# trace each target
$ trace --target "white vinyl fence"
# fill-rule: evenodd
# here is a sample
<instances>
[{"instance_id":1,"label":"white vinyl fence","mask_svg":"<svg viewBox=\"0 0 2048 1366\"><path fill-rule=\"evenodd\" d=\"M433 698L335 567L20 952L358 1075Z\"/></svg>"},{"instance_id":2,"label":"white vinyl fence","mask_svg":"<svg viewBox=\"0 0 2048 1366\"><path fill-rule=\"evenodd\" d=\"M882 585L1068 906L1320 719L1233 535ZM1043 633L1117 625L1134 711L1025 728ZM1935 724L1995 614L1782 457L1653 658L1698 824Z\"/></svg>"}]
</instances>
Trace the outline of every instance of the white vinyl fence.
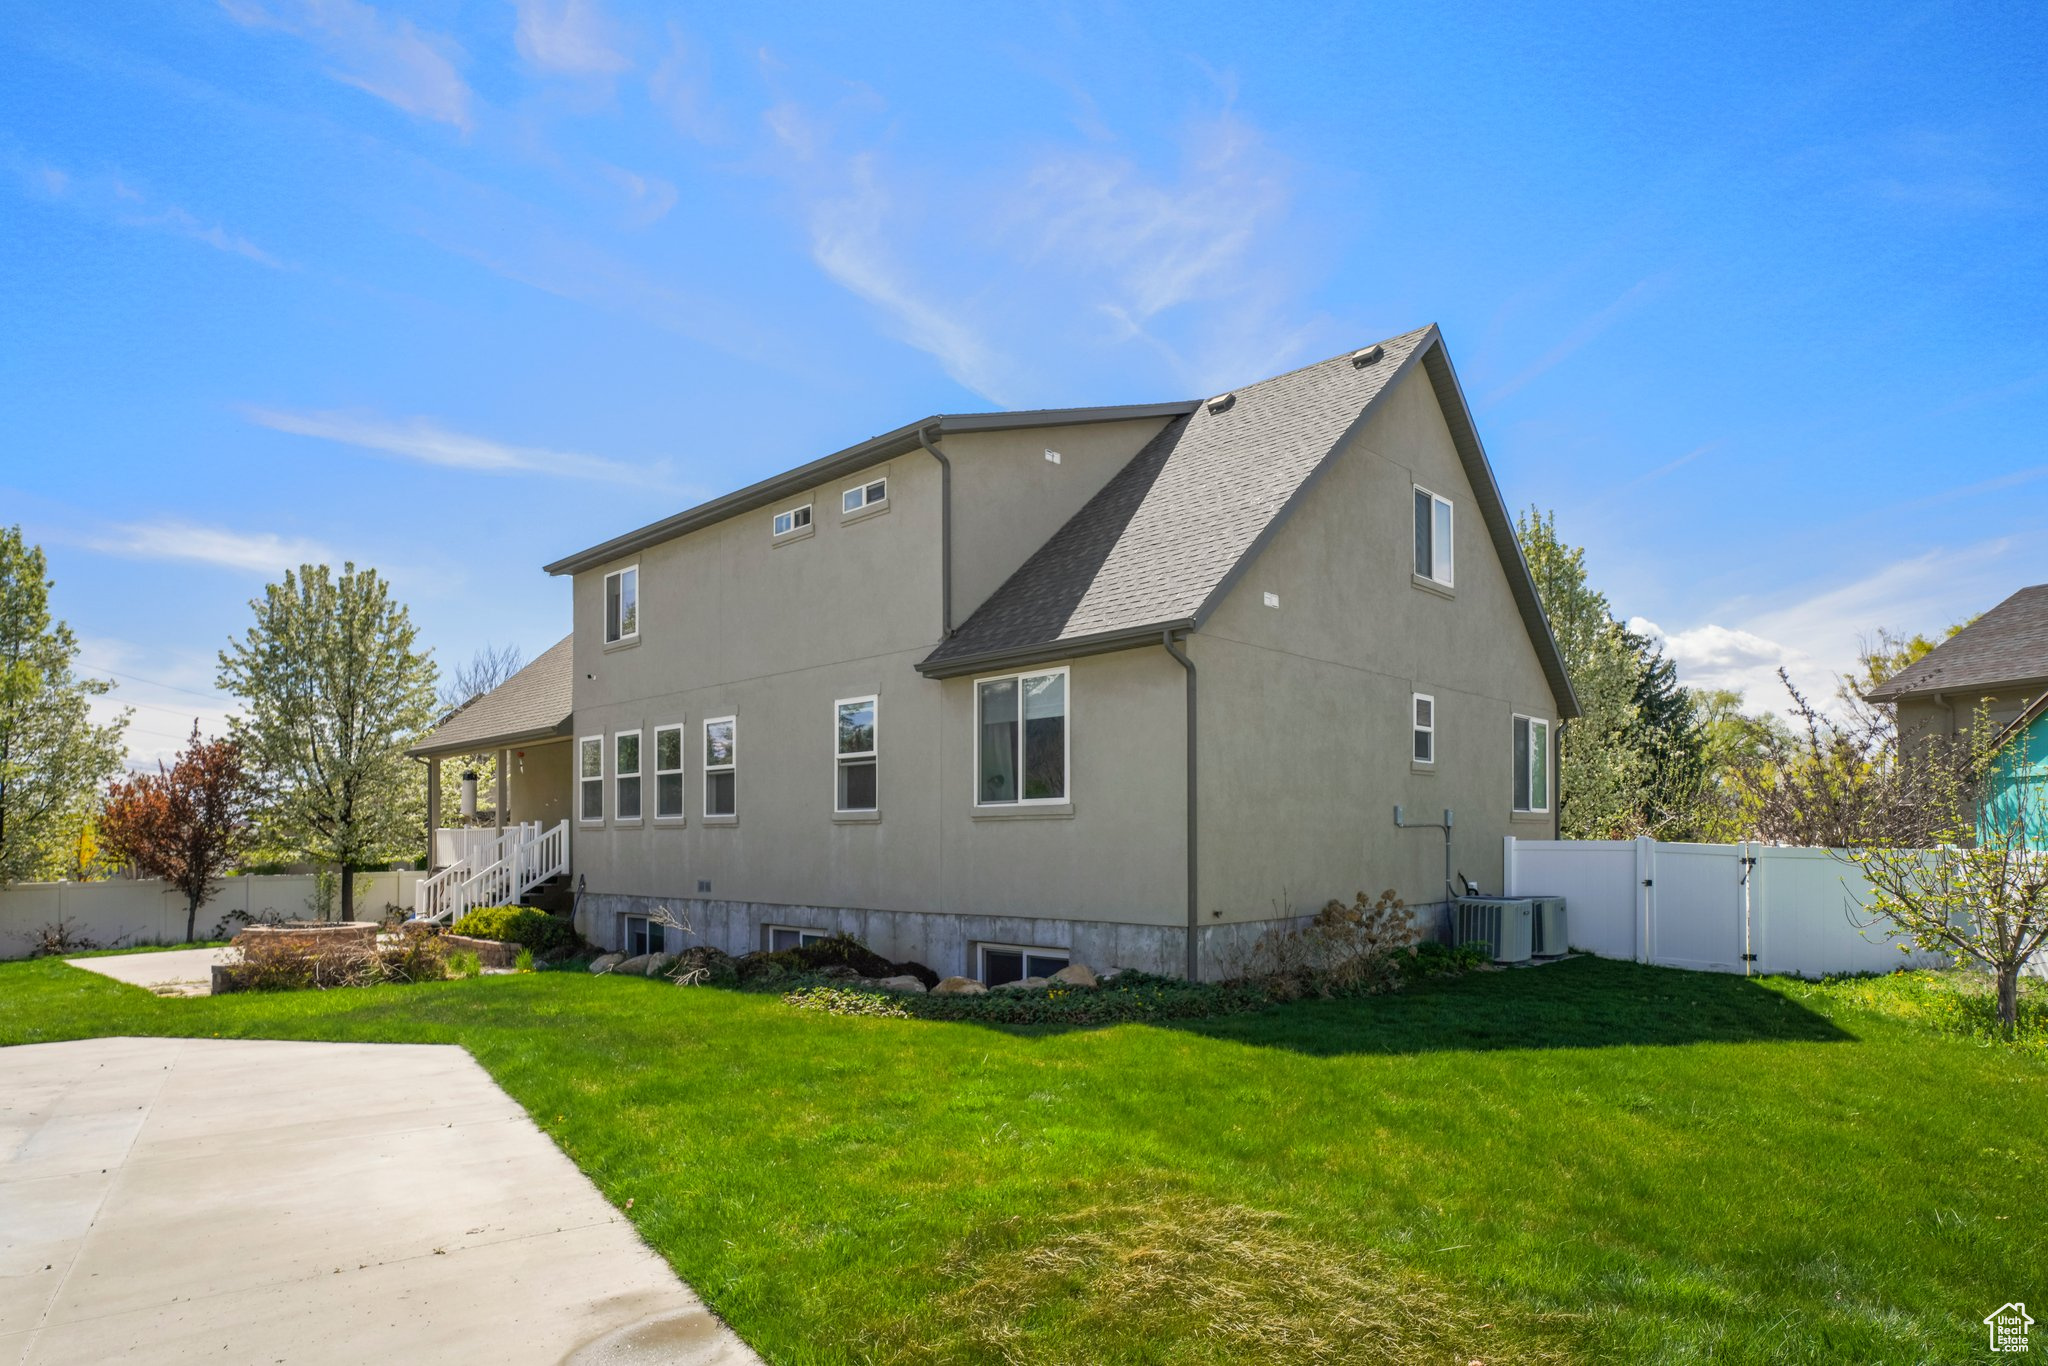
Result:
<instances>
[{"instance_id":1,"label":"white vinyl fence","mask_svg":"<svg viewBox=\"0 0 2048 1366\"><path fill-rule=\"evenodd\" d=\"M1504 844L1507 894L1564 896L1570 946L1604 956L1690 969L1817 976L1835 972L1880 972L1943 961L1937 956L1902 952L1884 923L1860 908L1870 889L1857 868L1826 850L1749 844L1711 845L1653 841L1528 841L1509 836Z\"/></svg>"},{"instance_id":2,"label":"white vinyl fence","mask_svg":"<svg viewBox=\"0 0 2048 1366\"><path fill-rule=\"evenodd\" d=\"M182 942L185 936L184 896L160 880L115 880L92 882L21 883L0 889L0 960L28 957L43 930L61 922L74 939L83 938L103 947ZM229 912L239 911L252 918L313 919L316 881L311 874L245 876L224 878L220 892L198 912L195 931L204 939ZM411 909L414 883L427 875L416 871L358 873L354 880L356 917L363 920L381 919L389 908Z\"/></svg>"}]
</instances>

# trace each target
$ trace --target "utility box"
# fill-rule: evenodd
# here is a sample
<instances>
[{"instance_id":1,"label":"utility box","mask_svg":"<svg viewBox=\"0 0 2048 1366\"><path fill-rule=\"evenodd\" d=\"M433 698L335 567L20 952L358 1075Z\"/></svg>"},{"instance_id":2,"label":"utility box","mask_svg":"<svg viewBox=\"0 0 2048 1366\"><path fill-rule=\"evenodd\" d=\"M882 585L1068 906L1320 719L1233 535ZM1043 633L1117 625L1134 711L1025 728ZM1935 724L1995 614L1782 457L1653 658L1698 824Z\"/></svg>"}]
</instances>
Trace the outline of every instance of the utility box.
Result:
<instances>
[{"instance_id":1,"label":"utility box","mask_svg":"<svg viewBox=\"0 0 2048 1366\"><path fill-rule=\"evenodd\" d=\"M1534 911L1532 898L1486 897L1460 897L1454 903L1456 939L1459 944L1477 942L1487 945L1492 961L1504 963L1526 962L1532 957L1534 942Z\"/></svg>"},{"instance_id":2,"label":"utility box","mask_svg":"<svg viewBox=\"0 0 2048 1366\"><path fill-rule=\"evenodd\" d=\"M1530 900L1532 909L1532 953L1539 957L1552 957L1563 956L1569 951L1568 946L1565 898L1556 896L1531 896Z\"/></svg>"}]
</instances>

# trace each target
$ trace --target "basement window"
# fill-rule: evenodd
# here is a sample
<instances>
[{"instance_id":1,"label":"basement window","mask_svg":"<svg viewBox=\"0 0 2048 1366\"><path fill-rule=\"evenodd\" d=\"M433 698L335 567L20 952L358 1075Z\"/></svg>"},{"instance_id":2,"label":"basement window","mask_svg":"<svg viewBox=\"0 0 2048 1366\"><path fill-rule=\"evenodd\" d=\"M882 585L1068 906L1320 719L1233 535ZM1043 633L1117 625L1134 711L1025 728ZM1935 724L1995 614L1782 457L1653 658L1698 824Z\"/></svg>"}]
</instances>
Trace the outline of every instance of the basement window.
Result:
<instances>
[{"instance_id":1,"label":"basement window","mask_svg":"<svg viewBox=\"0 0 2048 1366\"><path fill-rule=\"evenodd\" d=\"M846 490L842 496L842 512L849 514L877 507L887 501L887 479L880 479Z\"/></svg>"},{"instance_id":2,"label":"basement window","mask_svg":"<svg viewBox=\"0 0 2048 1366\"><path fill-rule=\"evenodd\" d=\"M991 987L1032 977L1046 978L1070 965L1070 954L1066 951L993 944L978 945L978 974L981 981Z\"/></svg>"},{"instance_id":3,"label":"basement window","mask_svg":"<svg viewBox=\"0 0 2048 1366\"><path fill-rule=\"evenodd\" d=\"M1414 487L1414 572L1416 576L1449 587L1453 585L1453 507L1449 500L1418 485Z\"/></svg>"},{"instance_id":4,"label":"basement window","mask_svg":"<svg viewBox=\"0 0 2048 1366\"><path fill-rule=\"evenodd\" d=\"M874 695L860 698L839 700L835 704L836 811L841 813L874 812L878 804L877 779L878 757L877 722L878 700Z\"/></svg>"},{"instance_id":5,"label":"basement window","mask_svg":"<svg viewBox=\"0 0 2048 1366\"><path fill-rule=\"evenodd\" d=\"M1412 696L1413 727L1412 759L1417 764L1433 765L1435 761L1435 726L1434 701L1433 696L1417 693Z\"/></svg>"},{"instance_id":6,"label":"basement window","mask_svg":"<svg viewBox=\"0 0 2048 1366\"><path fill-rule=\"evenodd\" d=\"M826 932L807 928L773 925L763 926L767 950L771 952L778 952L807 946L820 942L829 937Z\"/></svg>"},{"instance_id":7,"label":"basement window","mask_svg":"<svg viewBox=\"0 0 2048 1366\"><path fill-rule=\"evenodd\" d=\"M666 927L646 916L627 915L623 919L622 950L629 958L666 951Z\"/></svg>"},{"instance_id":8,"label":"basement window","mask_svg":"<svg viewBox=\"0 0 2048 1366\"><path fill-rule=\"evenodd\" d=\"M1068 669L977 680L977 805L1007 806L1065 802L1069 795Z\"/></svg>"},{"instance_id":9,"label":"basement window","mask_svg":"<svg viewBox=\"0 0 2048 1366\"><path fill-rule=\"evenodd\" d=\"M779 538L792 535L812 525L812 506L808 504L785 510L774 515L772 526L774 537Z\"/></svg>"},{"instance_id":10,"label":"basement window","mask_svg":"<svg viewBox=\"0 0 2048 1366\"><path fill-rule=\"evenodd\" d=\"M1549 721L1516 714L1513 718L1513 784L1512 811L1545 814L1549 809Z\"/></svg>"},{"instance_id":11,"label":"basement window","mask_svg":"<svg viewBox=\"0 0 2048 1366\"><path fill-rule=\"evenodd\" d=\"M736 717L709 719L704 724L704 764L705 786L704 813L705 817L731 817L736 815Z\"/></svg>"},{"instance_id":12,"label":"basement window","mask_svg":"<svg viewBox=\"0 0 2048 1366\"><path fill-rule=\"evenodd\" d=\"M604 581L605 603L605 644L612 644L637 639L637 565L607 574Z\"/></svg>"},{"instance_id":13,"label":"basement window","mask_svg":"<svg viewBox=\"0 0 2048 1366\"><path fill-rule=\"evenodd\" d=\"M604 741L602 735L579 738L579 819L585 823L599 823L603 820L604 770Z\"/></svg>"}]
</instances>

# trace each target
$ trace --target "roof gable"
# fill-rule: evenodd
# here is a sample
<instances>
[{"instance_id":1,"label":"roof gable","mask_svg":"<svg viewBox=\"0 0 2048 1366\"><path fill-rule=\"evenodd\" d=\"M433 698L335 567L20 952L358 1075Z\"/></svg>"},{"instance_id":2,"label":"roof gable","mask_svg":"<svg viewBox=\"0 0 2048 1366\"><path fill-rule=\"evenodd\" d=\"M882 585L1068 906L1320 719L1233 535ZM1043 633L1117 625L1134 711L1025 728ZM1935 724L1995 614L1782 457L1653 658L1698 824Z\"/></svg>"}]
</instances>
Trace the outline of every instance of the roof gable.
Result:
<instances>
[{"instance_id":1,"label":"roof gable","mask_svg":"<svg viewBox=\"0 0 2048 1366\"><path fill-rule=\"evenodd\" d=\"M2020 589L1951 638L1868 694L1871 701L1888 702L1919 694L1940 693L2048 679L2048 584Z\"/></svg>"},{"instance_id":2,"label":"roof gable","mask_svg":"<svg viewBox=\"0 0 2048 1366\"><path fill-rule=\"evenodd\" d=\"M491 691L471 700L453 713L408 752L415 755L476 753L508 744L570 734L573 699L572 635L555 644Z\"/></svg>"},{"instance_id":3,"label":"roof gable","mask_svg":"<svg viewBox=\"0 0 2048 1366\"><path fill-rule=\"evenodd\" d=\"M1342 355L1232 392L1227 403L1213 400L1170 424L918 667L929 676L946 677L1004 664L1126 647L1165 631L1199 629L1316 483L1322 472L1400 380L1419 365L1427 372L1488 530L1563 716L1578 715L1575 697L1438 331L1433 325L1380 343L1378 359L1360 365L1364 352Z\"/></svg>"}]
</instances>

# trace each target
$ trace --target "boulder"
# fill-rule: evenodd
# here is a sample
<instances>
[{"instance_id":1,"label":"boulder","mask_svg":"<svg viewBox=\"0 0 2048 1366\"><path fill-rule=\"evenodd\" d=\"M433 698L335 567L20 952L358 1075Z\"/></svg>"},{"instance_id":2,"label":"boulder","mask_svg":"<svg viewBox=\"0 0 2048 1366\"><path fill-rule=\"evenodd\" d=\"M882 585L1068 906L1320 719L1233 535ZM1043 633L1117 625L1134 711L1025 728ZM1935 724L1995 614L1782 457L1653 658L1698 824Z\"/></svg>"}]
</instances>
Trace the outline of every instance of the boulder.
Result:
<instances>
[{"instance_id":1,"label":"boulder","mask_svg":"<svg viewBox=\"0 0 2048 1366\"><path fill-rule=\"evenodd\" d=\"M841 963L827 965L817 970L818 975L831 980L848 981L859 981L863 975L850 965Z\"/></svg>"},{"instance_id":2,"label":"boulder","mask_svg":"<svg viewBox=\"0 0 2048 1366\"><path fill-rule=\"evenodd\" d=\"M1093 988L1099 985L1098 977L1085 963L1073 963L1053 974L1051 979L1053 983L1082 988Z\"/></svg>"},{"instance_id":3,"label":"boulder","mask_svg":"<svg viewBox=\"0 0 2048 1366\"><path fill-rule=\"evenodd\" d=\"M657 953L651 955L644 974L649 977L663 976L676 961L676 956L665 953Z\"/></svg>"},{"instance_id":4,"label":"boulder","mask_svg":"<svg viewBox=\"0 0 2048 1366\"><path fill-rule=\"evenodd\" d=\"M963 995L984 994L988 989L984 984L975 979L958 976L943 978L931 991L931 995Z\"/></svg>"},{"instance_id":5,"label":"boulder","mask_svg":"<svg viewBox=\"0 0 2048 1366\"><path fill-rule=\"evenodd\" d=\"M880 979L876 984L880 988L886 990L924 994L927 989L924 983L916 976L907 974Z\"/></svg>"},{"instance_id":6,"label":"boulder","mask_svg":"<svg viewBox=\"0 0 2048 1366\"><path fill-rule=\"evenodd\" d=\"M1047 987L1047 979L1040 977L1027 977L1014 981L1001 984L994 989L999 990L1022 990L1041 989Z\"/></svg>"},{"instance_id":7,"label":"boulder","mask_svg":"<svg viewBox=\"0 0 2048 1366\"><path fill-rule=\"evenodd\" d=\"M652 954L644 954L623 959L612 970L615 974L639 976L647 975L648 966L656 956Z\"/></svg>"},{"instance_id":8,"label":"boulder","mask_svg":"<svg viewBox=\"0 0 2048 1366\"><path fill-rule=\"evenodd\" d=\"M668 973L680 985L710 985L737 981L739 976L735 960L729 955L714 947L701 945L690 947L677 956Z\"/></svg>"},{"instance_id":9,"label":"boulder","mask_svg":"<svg viewBox=\"0 0 2048 1366\"><path fill-rule=\"evenodd\" d=\"M619 966L627 961L624 954L616 953L608 953L600 956L592 961L589 965L589 971L594 974L602 974L614 972Z\"/></svg>"}]
</instances>

